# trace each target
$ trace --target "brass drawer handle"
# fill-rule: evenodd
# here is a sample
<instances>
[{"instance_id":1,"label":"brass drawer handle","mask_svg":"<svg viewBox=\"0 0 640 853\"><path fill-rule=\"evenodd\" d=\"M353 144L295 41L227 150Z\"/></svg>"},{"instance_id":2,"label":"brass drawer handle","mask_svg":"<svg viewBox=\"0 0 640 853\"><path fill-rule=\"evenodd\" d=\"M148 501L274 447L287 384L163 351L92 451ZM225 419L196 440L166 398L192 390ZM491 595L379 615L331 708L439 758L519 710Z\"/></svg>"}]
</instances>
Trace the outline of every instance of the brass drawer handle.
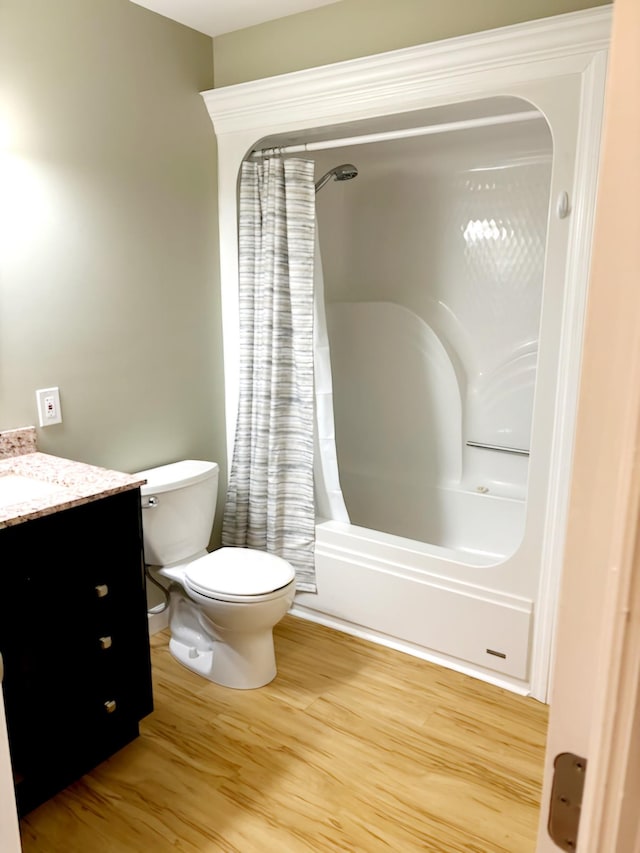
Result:
<instances>
[{"instance_id":1,"label":"brass drawer handle","mask_svg":"<svg viewBox=\"0 0 640 853\"><path fill-rule=\"evenodd\" d=\"M107 713L109 714L113 713L116 709L117 705L116 701L112 699L105 702L104 701L104 706Z\"/></svg>"},{"instance_id":2,"label":"brass drawer handle","mask_svg":"<svg viewBox=\"0 0 640 853\"><path fill-rule=\"evenodd\" d=\"M106 597L109 593L109 589L107 584L101 584L95 586L95 590L98 598Z\"/></svg>"},{"instance_id":3,"label":"brass drawer handle","mask_svg":"<svg viewBox=\"0 0 640 853\"><path fill-rule=\"evenodd\" d=\"M106 650L112 647L112 640L111 636L104 636L99 638L99 642L101 650Z\"/></svg>"}]
</instances>

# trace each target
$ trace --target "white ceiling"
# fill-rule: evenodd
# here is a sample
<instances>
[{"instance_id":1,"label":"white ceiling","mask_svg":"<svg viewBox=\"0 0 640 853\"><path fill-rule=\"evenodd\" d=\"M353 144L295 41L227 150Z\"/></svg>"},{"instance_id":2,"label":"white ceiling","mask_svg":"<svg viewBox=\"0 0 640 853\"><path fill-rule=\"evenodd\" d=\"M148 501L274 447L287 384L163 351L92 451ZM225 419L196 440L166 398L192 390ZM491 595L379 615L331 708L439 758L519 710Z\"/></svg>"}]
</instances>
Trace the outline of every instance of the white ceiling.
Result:
<instances>
[{"instance_id":1,"label":"white ceiling","mask_svg":"<svg viewBox=\"0 0 640 853\"><path fill-rule=\"evenodd\" d=\"M130 0L138 5L213 37L282 17L331 4L338 0Z\"/></svg>"}]
</instances>

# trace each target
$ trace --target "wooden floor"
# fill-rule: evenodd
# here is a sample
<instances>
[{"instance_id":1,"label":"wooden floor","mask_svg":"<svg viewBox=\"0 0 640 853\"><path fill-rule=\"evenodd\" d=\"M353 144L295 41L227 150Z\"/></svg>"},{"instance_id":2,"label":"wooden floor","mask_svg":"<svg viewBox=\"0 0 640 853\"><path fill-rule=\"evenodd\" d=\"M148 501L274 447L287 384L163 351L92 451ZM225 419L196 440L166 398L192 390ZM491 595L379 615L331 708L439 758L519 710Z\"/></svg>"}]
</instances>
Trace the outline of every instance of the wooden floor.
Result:
<instances>
[{"instance_id":1,"label":"wooden floor","mask_svg":"<svg viewBox=\"0 0 640 853\"><path fill-rule=\"evenodd\" d=\"M405 655L287 615L275 630L279 674L271 684L257 691L237 691L216 686L191 673L170 657L166 631L151 638L156 711L141 723L141 736L111 759L22 820L24 853L133 853L175 851L210 853L299 853L310 851L481 853L527 853L535 848L547 715L547 706Z\"/></svg>"}]
</instances>

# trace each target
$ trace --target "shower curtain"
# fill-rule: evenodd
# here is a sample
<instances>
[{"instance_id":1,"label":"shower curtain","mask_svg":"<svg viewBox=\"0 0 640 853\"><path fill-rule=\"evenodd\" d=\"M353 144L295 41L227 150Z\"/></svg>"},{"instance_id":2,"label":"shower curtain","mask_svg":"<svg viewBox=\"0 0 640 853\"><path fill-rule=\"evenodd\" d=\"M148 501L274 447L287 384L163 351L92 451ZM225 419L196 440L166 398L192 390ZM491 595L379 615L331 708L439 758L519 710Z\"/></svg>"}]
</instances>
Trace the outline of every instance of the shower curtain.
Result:
<instances>
[{"instance_id":1,"label":"shower curtain","mask_svg":"<svg viewBox=\"0 0 640 853\"><path fill-rule=\"evenodd\" d=\"M314 162L274 155L264 160L243 162L240 181L239 218L240 380L238 419L223 524L222 545L256 548L274 553L289 561L296 570L297 590L316 591L314 564L315 523L313 463L314 453L314 414L313 291L315 220Z\"/></svg>"}]
</instances>

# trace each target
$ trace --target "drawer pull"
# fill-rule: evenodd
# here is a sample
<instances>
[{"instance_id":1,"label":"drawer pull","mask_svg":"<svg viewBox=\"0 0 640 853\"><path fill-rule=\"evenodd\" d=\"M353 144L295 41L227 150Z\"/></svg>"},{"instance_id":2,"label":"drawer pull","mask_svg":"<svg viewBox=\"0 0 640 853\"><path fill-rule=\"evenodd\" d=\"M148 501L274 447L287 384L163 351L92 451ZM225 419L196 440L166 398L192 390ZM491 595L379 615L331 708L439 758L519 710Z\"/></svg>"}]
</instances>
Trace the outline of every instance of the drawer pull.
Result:
<instances>
[{"instance_id":1,"label":"drawer pull","mask_svg":"<svg viewBox=\"0 0 640 853\"><path fill-rule=\"evenodd\" d=\"M109 594L109 590L108 585L105 584L95 585L95 590L98 598L102 598L107 596Z\"/></svg>"},{"instance_id":2,"label":"drawer pull","mask_svg":"<svg viewBox=\"0 0 640 853\"><path fill-rule=\"evenodd\" d=\"M112 640L111 636L104 636L99 638L99 642L101 650L106 650L112 647Z\"/></svg>"},{"instance_id":3,"label":"drawer pull","mask_svg":"<svg viewBox=\"0 0 640 853\"><path fill-rule=\"evenodd\" d=\"M116 709L117 705L116 701L112 699L105 702L104 701L104 706L107 713L109 714L113 713Z\"/></svg>"}]
</instances>

